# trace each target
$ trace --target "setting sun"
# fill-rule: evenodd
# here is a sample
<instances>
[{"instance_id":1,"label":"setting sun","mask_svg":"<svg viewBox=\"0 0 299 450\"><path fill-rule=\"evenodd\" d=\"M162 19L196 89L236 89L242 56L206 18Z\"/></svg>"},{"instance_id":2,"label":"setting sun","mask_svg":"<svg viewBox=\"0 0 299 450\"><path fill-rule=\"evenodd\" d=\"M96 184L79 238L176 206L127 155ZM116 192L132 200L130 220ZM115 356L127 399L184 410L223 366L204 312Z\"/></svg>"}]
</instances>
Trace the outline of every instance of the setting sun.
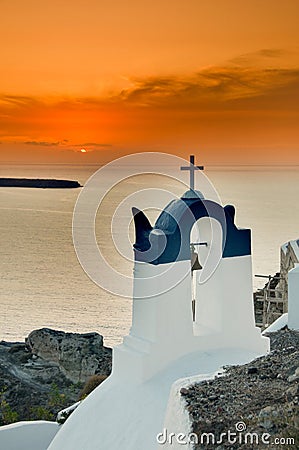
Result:
<instances>
[{"instance_id":1,"label":"setting sun","mask_svg":"<svg viewBox=\"0 0 299 450\"><path fill-rule=\"evenodd\" d=\"M86 149L82 148L80 151L82 152L80 153L86 153L87 152Z\"/></svg>"}]
</instances>

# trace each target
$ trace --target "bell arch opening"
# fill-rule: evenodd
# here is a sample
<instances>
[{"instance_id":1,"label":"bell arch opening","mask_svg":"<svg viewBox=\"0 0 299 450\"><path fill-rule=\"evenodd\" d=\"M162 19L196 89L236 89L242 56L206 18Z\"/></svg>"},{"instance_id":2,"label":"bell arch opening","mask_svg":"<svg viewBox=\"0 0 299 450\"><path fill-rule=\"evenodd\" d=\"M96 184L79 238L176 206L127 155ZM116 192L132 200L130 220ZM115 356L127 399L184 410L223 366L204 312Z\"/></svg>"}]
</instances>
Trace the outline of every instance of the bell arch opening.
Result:
<instances>
[{"instance_id":1,"label":"bell arch opening","mask_svg":"<svg viewBox=\"0 0 299 450\"><path fill-rule=\"evenodd\" d=\"M200 284L204 283L213 273L216 269L222 257L223 247L223 230L221 225L218 220L211 217L202 217L193 224L190 234L190 248L191 270L192 313L193 322L197 322L200 318L201 314L201 308L204 308L204 302L209 299L200 298Z\"/></svg>"}]
</instances>

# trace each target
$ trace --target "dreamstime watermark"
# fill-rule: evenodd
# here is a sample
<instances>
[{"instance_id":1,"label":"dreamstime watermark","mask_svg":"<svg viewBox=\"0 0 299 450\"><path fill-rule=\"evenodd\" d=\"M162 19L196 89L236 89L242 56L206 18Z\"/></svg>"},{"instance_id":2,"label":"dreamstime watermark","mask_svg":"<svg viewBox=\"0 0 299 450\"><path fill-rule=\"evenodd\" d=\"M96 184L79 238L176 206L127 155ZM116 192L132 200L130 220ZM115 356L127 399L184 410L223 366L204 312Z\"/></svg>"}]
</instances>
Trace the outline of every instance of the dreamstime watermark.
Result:
<instances>
[{"instance_id":1,"label":"dreamstime watermark","mask_svg":"<svg viewBox=\"0 0 299 450\"><path fill-rule=\"evenodd\" d=\"M232 445L236 444L241 445L245 444L258 446L259 445L282 445L295 446L295 438L291 437L273 437L268 433L263 433L259 434L254 432L246 432L247 427L244 421L240 421L235 424L235 431L230 430L218 434L210 432L202 432L201 434L193 433L188 434L169 432L165 427L162 432L157 434L156 439L158 444L162 446L167 444L171 446L174 445L217 445L225 444Z\"/></svg>"},{"instance_id":2,"label":"dreamstime watermark","mask_svg":"<svg viewBox=\"0 0 299 450\"><path fill-rule=\"evenodd\" d=\"M121 186L121 183L139 175L157 175L165 177L165 187L161 188L155 186L145 189L136 183L136 190L120 200L119 204L114 205L110 228L113 244L120 258L123 258L125 263L134 263L129 231L132 220L131 207L136 206L142 211L153 209L162 212L167 204L180 198L171 189L169 178L182 185L182 193L189 189L185 173L180 170L180 166L186 166L186 161L174 155L150 152L129 155L113 161L99 169L85 184L78 197L73 214L73 237L74 247L79 261L86 274L99 286L112 294L131 298L133 275L129 276L117 270L106 258L97 240L95 228L98 210L107 195L115 186ZM221 222L222 227L215 227L211 221L211 238L204 267L200 274L200 282L205 282L215 271L220 261L222 252L215 252L213 242L224 245L226 237L226 222L224 210L218 207L218 218L213 218ZM189 274L189 265L180 275L180 279L174 276L171 270L173 263L164 265L163 269L158 274L152 275L152 283L147 285L151 287L144 296L146 298L161 294L161 285L164 292L170 290L182 281ZM217 191L206 175L200 170L195 173L196 186L205 198L221 206L221 201ZM156 251L155 243L158 239L166 245L167 239L163 231L159 229L152 232L149 236L150 249L145 252L150 253ZM207 201L205 207L209 218L213 217ZM160 253L165 249L159 247ZM153 260L160 256L155 254ZM190 209L189 214L193 215Z\"/></svg>"}]
</instances>

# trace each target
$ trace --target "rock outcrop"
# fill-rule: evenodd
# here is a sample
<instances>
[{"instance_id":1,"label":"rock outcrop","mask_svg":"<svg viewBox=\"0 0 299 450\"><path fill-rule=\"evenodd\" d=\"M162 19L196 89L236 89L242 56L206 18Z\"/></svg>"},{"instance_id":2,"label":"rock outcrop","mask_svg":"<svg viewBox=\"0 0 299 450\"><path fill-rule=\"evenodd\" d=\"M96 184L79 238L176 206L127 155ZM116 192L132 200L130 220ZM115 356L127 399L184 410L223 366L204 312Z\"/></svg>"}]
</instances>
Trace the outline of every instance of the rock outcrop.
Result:
<instances>
[{"instance_id":1,"label":"rock outcrop","mask_svg":"<svg viewBox=\"0 0 299 450\"><path fill-rule=\"evenodd\" d=\"M299 442L299 332L286 329L268 335L271 341L271 352L267 355L259 358L246 365L228 367L224 376L192 385L188 389L182 388L180 393L184 397L192 426L192 431L200 438L206 439L209 433L216 439L222 436L227 436L228 429L233 432L240 431L251 433L256 433L261 437L263 433L269 433L272 443L277 438L294 439L293 447L288 447L281 442L282 446L277 445L276 448L298 448ZM248 444L239 442L229 444L229 449L249 449ZM222 445L216 447L221 450L228 448L228 441L224 437ZM211 448L203 445L197 445L194 449ZM264 448L271 445L257 446L253 448ZM237 428L242 425L242 430Z\"/></svg>"},{"instance_id":2,"label":"rock outcrop","mask_svg":"<svg viewBox=\"0 0 299 450\"><path fill-rule=\"evenodd\" d=\"M87 334L69 333L44 328L31 332L25 341L28 349L32 355L46 361L57 364L60 370L66 378L74 383L85 382L91 375L98 374L108 375L111 371L111 349L107 348L103 346L103 337L97 333L85 333Z\"/></svg>"},{"instance_id":3,"label":"rock outcrop","mask_svg":"<svg viewBox=\"0 0 299 450\"><path fill-rule=\"evenodd\" d=\"M45 188L58 189L71 189L81 187L80 183L78 181L68 180L46 179L34 179L12 178L0 178L0 187L11 187L34 188L40 188L47 189Z\"/></svg>"},{"instance_id":4,"label":"rock outcrop","mask_svg":"<svg viewBox=\"0 0 299 450\"><path fill-rule=\"evenodd\" d=\"M0 425L2 425L21 420L55 420L58 411L72 404L78 400L85 382L95 375L104 377L110 375L112 360L112 350L103 346L103 337L96 333L81 334L69 333L47 329L41 329L31 332L25 343L16 343L0 342Z\"/></svg>"}]
</instances>

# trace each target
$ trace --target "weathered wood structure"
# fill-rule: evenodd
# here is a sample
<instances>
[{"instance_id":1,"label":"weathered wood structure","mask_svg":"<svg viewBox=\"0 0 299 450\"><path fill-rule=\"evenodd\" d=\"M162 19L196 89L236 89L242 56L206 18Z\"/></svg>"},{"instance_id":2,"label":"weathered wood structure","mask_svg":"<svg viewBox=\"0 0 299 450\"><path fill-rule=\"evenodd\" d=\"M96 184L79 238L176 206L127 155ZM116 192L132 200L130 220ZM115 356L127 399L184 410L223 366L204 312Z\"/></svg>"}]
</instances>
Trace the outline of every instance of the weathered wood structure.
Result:
<instances>
[{"instance_id":1,"label":"weathered wood structure","mask_svg":"<svg viewBox=\"0 0 299 450\"><path fill-rule=\"evenodd\" d=\"M254 294L254 298L256 318L256 324L264 329L276 320L280 316L288 311L288 274L299 262L299 239L287 242L281 246L280 263L280 271L273 276L255 275L258 277L263 277L268 279L268 281L263 289Z\"/></svg>"}]
</instances>

